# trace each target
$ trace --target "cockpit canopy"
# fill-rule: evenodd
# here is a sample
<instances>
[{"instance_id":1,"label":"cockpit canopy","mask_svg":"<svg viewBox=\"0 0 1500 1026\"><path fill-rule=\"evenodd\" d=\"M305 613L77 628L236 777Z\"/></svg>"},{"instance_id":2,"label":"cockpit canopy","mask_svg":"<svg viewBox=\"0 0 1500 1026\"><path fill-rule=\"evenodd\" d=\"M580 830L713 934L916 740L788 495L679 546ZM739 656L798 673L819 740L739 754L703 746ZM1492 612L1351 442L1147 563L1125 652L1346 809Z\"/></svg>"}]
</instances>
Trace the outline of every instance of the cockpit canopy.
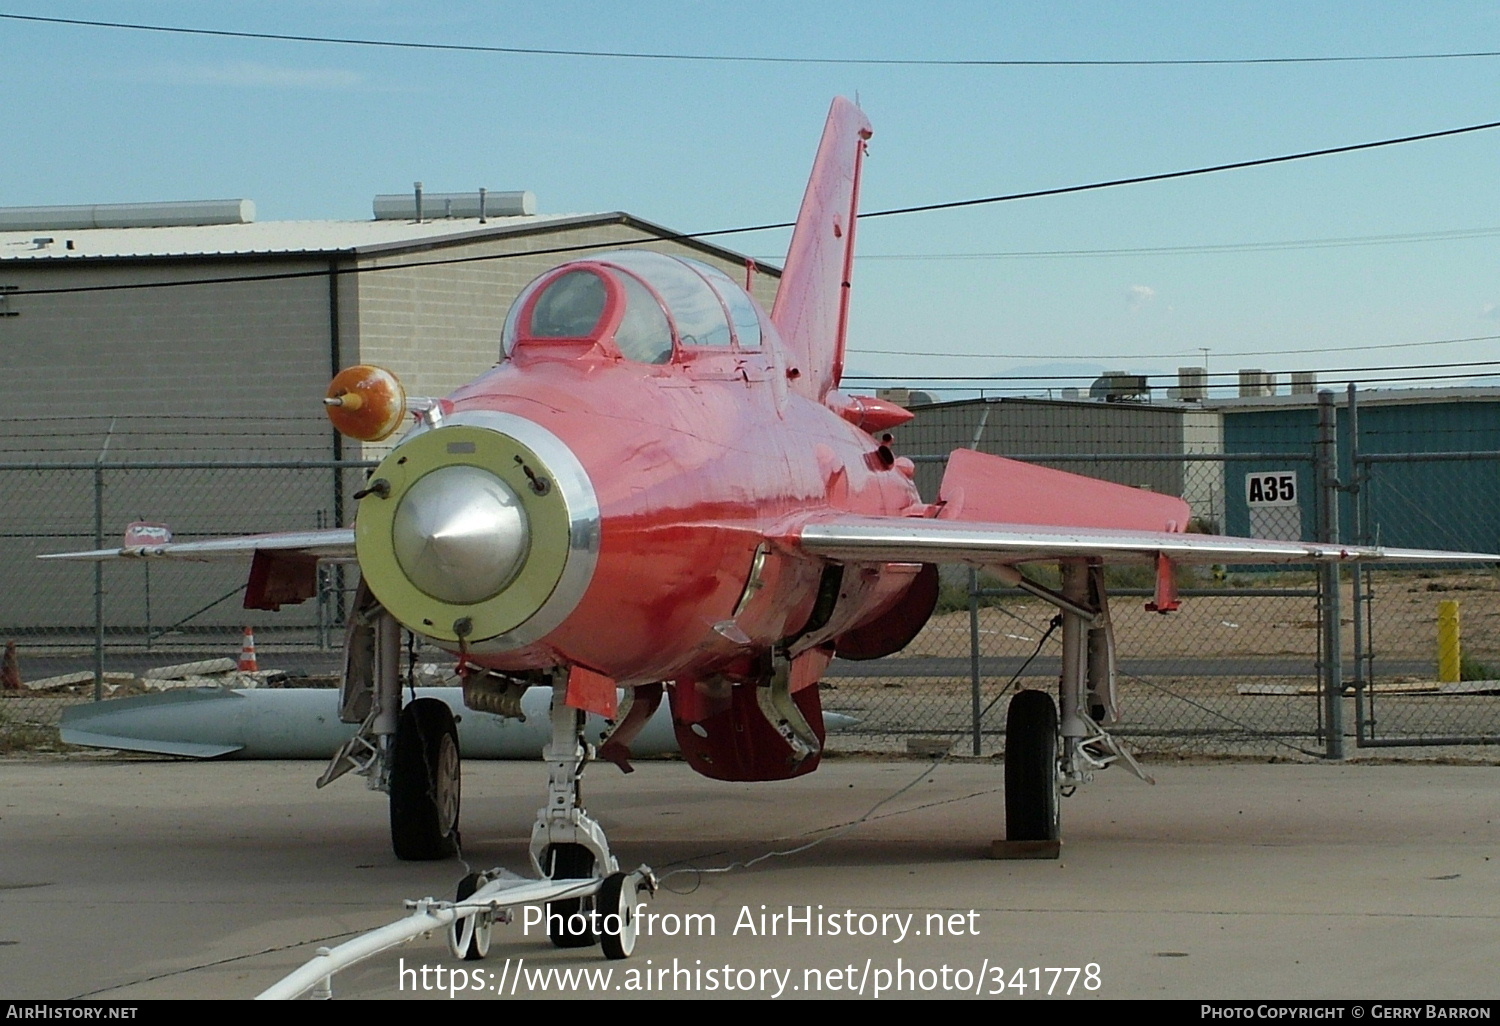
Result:
<instances>
[{"instance_id":1,"label":"cockpit canopy","mask_svg":"<svg viewBox=\"0 0 1500 1026\"><path fill-rule=\"evenodd\" d=\"M725 273L697 260L644 250L621 250L573 261L547 272L522 291L512 307L503 329L503 349L509 357L518 345L538 347L565 341L612 344L626 360L661 365L693 350L759 350L762 344L761 314L746 292Z\"/></svg>"}]
</instances>

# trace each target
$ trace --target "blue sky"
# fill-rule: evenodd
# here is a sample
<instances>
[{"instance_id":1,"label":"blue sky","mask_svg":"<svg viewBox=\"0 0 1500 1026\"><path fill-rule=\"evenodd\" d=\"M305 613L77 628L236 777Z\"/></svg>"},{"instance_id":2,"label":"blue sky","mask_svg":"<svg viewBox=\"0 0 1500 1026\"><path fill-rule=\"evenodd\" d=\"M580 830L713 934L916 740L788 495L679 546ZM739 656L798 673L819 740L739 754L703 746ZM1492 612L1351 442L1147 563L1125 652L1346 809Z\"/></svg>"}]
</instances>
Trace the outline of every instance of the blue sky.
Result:
<instances>
[{"instance_id":1,"label":"blue sky","mask_svg":"<svg viewBox=\"0 0 1500 1026\"><path fill-rule=\"evenodd\" d=\"M934 67L694 62L434 52L168 35L0 21L0 90L6 109L0 206L248 196L264 219L367 218L374 193L406 191L417 178L433 191L532 189L543 212L626 211L689 232L791 219L830 97L857 94L874 125L863 208L873 210L1149 174L1500 120L1500 59L1173 67ZM1358 154L1076 195L866 221L861 229L849 371L890 377L1166 371L1207 358L1212 371L1317 369L1335 387L1357 367L1500 360L1495 340L1417 345L1500 333L1500 130ZM1300 57L1500 50L1500 9L1488 3L852 2L413 3L403 0L0 0L0 12L267 32L503 46L827 58L1087 60ZM1436 241L1117 256L976 256L990 254L1223 246L1493 229L1496 233ZM780 257L787 235L770 232L731 243L759 256ZM1433 372L1484 376L1485 368Z\"/></svg>"}]
</instances>

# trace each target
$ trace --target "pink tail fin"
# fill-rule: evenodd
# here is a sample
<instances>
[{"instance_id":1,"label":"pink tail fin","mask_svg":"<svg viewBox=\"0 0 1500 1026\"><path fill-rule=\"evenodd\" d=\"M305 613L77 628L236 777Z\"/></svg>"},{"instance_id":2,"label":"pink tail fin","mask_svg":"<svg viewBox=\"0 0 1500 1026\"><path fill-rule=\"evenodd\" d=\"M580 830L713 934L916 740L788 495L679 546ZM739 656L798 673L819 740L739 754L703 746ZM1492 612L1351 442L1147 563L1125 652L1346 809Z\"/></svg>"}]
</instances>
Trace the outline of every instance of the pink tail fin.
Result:
<instances>
[{"instance_id":1,"label":"pink tail fin","mask_svg":"<svg viewBox=\"0 0 1500 1026\"><path fill-rule=\"evenodd\" d=\"M791 387L796 391L818 400L837 385L842 374L853 258L860 174L865 141L873 132L862 110L841 96L833 101L791 241L772 317L786 345L789 367L798 370Z\"/></svg>"}]
</instances>

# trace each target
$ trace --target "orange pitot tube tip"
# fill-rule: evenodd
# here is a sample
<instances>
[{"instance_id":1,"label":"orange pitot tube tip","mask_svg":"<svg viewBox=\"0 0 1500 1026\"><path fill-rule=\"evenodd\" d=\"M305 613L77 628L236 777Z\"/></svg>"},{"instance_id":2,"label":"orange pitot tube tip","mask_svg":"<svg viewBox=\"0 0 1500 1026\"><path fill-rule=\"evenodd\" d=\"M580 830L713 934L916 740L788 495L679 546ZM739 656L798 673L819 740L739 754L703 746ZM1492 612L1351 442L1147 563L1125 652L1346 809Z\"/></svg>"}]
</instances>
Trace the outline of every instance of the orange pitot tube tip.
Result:
<instances>
[{"instance_id":1,"label":"orange pitot tube tip","mask_svg":"<svg viewBox=\"0 0 1500 1026\"><path fill-rule=\"evenodd\" d=\"M357 365L345 369L333 378L326 393L325 410L334 427L343 435L362 441L375 442L389 437L401 423L406 411L406 393L396 376L383 368L367 365Z\"/></svg>"}]
</instances>

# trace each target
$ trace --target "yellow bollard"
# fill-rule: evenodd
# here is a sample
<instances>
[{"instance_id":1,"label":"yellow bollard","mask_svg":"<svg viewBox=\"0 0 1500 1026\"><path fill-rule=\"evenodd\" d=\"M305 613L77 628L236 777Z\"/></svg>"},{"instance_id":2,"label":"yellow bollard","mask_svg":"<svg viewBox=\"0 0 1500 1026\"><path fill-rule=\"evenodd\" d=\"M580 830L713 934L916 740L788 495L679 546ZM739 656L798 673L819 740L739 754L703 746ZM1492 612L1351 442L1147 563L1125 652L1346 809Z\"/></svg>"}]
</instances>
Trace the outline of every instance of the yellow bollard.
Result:
<instances>
[{"instance_id":1,"label":"yellow bollard","mask_svg":"<svg viewBox=\"0 0 1500 1026\"><path fill-rule=\"evenodd\" d=\"M1461 680L1461 642L1459 601L1455 600L1444 600L1439 602L1438 613L1438 678L1441 683L1455 683Z\"/></svg>"}]
</instances>

